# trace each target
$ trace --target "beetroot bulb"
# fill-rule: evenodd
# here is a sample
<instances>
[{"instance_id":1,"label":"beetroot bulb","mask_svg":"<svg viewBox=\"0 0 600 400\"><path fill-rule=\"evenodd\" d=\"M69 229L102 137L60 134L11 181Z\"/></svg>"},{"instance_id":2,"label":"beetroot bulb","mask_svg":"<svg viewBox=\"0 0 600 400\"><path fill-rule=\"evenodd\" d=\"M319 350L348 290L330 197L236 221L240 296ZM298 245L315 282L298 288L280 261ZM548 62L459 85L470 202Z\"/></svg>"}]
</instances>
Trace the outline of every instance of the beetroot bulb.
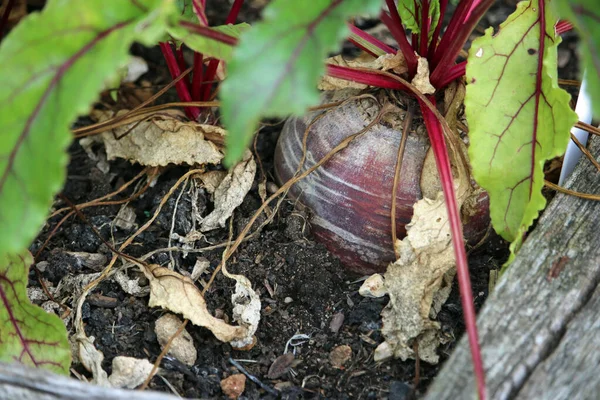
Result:
<instances>
[{"instance_id":1,"label":"beetroot bulb","mask_svg":"<svg viewBox=\"0 0 600 400\"><path fill-rule=\"evenodd\" d=\"M386 266L395 260L392 242L391 225L392 191L398 151L402 135L400 122L392 124L398 129L383 121L352 141L350 145L333 156L330 160L293 186L288 194L310 209L312 232L318 241L322 242L349 269L362 274L385 271ZM346 102L331 111L321 110L301 117L289 119L282 130L275 153L275 174L280 183L288 181L295 173L302 158L302 143L307 126L321 113L326 113L312 125L307 137L306 156L302 171L308 169L324 157L345 138L358 132L376 117L380 106L372 99L364 98ZM406 141L401 172L396 197L396 233L399 240L404 237L413 213L413 204L423 197L422 192L432 190L421 185L431 185L431 179L422 179L423 168L430 145L425 126L416 115ZM475 243L483 237L489 224L487 195L483 193L475 200L475 211L463 212L464 234L469 243ZM357 91L324 92L323 103L329 103L350 97ZM377 91L378 96L386 96L385 91Z\"/></svg>"}]
</instances>

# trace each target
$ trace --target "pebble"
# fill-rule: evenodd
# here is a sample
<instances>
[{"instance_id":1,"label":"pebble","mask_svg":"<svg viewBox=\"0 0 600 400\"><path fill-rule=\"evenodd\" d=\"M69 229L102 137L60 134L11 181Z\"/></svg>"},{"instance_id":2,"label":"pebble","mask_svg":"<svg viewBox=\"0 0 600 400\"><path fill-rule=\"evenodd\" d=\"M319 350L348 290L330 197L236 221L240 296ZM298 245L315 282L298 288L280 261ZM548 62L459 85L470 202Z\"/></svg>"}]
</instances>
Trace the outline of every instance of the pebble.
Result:
<instances>
[{"instance_id":1,"label":"pebble","mask_svg":"<svg viewBox=\"0 0 600 400\"><path fill-rule=\"evenodd\" d=\"M341 345L336 347L330 352L329 356L329 360L332 366L336 368L342 368L346 362L350 360L352 356L352 350L350 346L346 345Z\"/></svg>"},{"instance_id":2,"label":"pebble","mask_svg":"<svg viewBox=\"0 0 600 400\"><path fill-rule=\"evenodd\" d=\"M197 356L197 351L194 345L191 335L184 329L182 333L175 338L174 338L169 349L168 353L183 363L190 366L195 364ZM179 318L172 314L165 314L156 321L155 326L155 332L159 343L162 349L177 331L182 323L182 322Z\"/></svg>"},{"instance_id":3,"label":"pebble","mask_svg":"<svg viewBox=\"0 0 600 400\"><path fill-rule=\"evenodd\" d=\"M405 382L399 381L391 381L390 386L388 400L405 400L409 398L413 391L410 385L406 384Z\"/></svg>"},{"instance_id":4,"label":"pebble","mask_svg":"<svg viewBox=\"0 0 600 400\"><path fill-rule=\"evenodd\" d=\"M332 319L329 326L331 332L334 333L338 333L340 329L343 324L345 317L343 313L339 312L332 316Z\"/></svg>"},{"instance_id":5,"label":"pebble","mask_svg":"<svg viewBox=\"0 0 600 400\"><path fill-rule=\"evenodd\" d=\"M373 274L366 279L359 289L359 294L364 297L372 298L376 298L383 297L387 293L384 279L382 275L378 274Z\"/></svg>"},{"instance_id":6,"label":"pebble","mask_svg":"<svg viewBox=\"0 0 600 400\"><path fill-rule=\"evenodd\" d=\"M220 385L224 395L231 399L236 399L241 396L245 389L246 377L244 374L234 374L220 381Z\"/></svg>"},{"instance_id":7,"label":"pebble","mask_svg":"<svg viewBox=\"0 0 600 400\"><path fill-rule=\"evenodd\" d=\"M37 269L41 272L45 272L46 268L48 267L49 263L48 261L42 261L36 264Z\"/></svg>"},{"instance_id":8,"label":"pebble","mask_svg":"<svg viewBox=\"0 0 600 400\"><path fill-rule=\"evenodd\" d=\"M291 367L293 361L295 357L292 353L286 353L276 358L270 367L267 376L268 379L276 379L288 372Z\"/></svg>"},{"instance_id":9,"label":"pebble","mask_svg":"<svg viewBox=\"0 0 600 400\"><path fill-rule=\"evenodd\" d=\"M284 302L286 304L292 303L293 301L294 300L290 297L285 297Z\"/></svg>"}]
</instances>

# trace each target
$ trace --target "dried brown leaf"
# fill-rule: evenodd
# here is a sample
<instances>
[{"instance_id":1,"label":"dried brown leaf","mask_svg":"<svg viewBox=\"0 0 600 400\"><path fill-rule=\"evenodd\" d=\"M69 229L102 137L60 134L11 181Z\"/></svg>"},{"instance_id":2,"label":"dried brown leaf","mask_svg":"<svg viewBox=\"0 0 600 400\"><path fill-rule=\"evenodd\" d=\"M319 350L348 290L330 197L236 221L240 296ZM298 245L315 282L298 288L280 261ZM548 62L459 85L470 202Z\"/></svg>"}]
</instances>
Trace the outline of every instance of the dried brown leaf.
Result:
<instances>
[{"instance_id":1,"label":"dried brown leaf","mask_svg":"<svg viewBox=\"0 0 600 400\"><path fill-rule=\"evenodd\" d=\"M122 158L148 166L165 166L169 164L186 164L190 165L219 164L224 155L213 141L205 139L209 136L224 137L225 131L221 128L216 126L199 124L194 122L182 122L175 118L178 112L167 110L149 120L123 126L102 134L108 159ZM93 110L92 117L101 122L106 121L114 116L112 111ZM123 115L128 110L120 110L116 116Z\"/></svg>"},{"instance_id":2,"label":"dried brown leaf","mask_svg":"<svg viewBox=\"0 0 600 400\"><path fill-rule=\"evenodd\" d=\"M431 84L429 78L430 71L427 59L420 57L418 57L417 72L410 84L415 86L421 93L426 94L431 94L435 93L436 89Z\"/></svg>"},{"instance_id":3,"label":"dried brown leaf","mask_svg":"<svg viewBox=\"0 0 600 400\"><path fill-rule=\"evenodd\" d=\"M419 344L419 358L433 364L438 362L437 348L442 340L439 334L440 324L432 320L437 314L449 295L455 271L455 260L447 212L443 194L440 191L435 199L424 198L415 204L413 218L407 228L407 238L397 242L397 249L401 257L389 266L385 275L385 283L391 301L382 312L384 326L382 332L386 340L376 351L376 356L379 360L386 354L403 359L414 358L413 344L416 339ZM457 191L459 207L467 196L467 191L464 184Z\"/></svg>"},{"instance_id":4,"label":"dried brown leaf","mask_svg":"<svg viewBox=\"0 0 600 400\"><path fill-rule=\"evenodd\" d=\"M407 64L403 54L400 50L395 54L386 54L379 57L382 63L382 70L387 71L391 70L399 75L406 73L408 70Z\"/></svg>"},{"instance_id":5,"label":"dried brown leaf","mask_svg":"<svg viewBox=\"0 0 600 400\"><path fill-rule=\"evenodd\" d=\"M243 326L235 326L229 325L222 320L212 316L208 310L203 296L192 280L166 268L154 264L141 269L150 281L150 293L149 306L153 307L158 306L182 315L196 325L208 328L218 339L224 342L231 342L244 341L248 335L248 328Z\"/></svg>"},{"instance_id":6,"label":"dried brown leaf","mask_svg":"<svg viewBox=\"0 0 600 400\"><path fill-rule=\"evenodd\" d=\"M235 209L241 204L252 185L256 171L256 164L251 154L247 153L246 158L232 169L228 173L219 184L214 193L214 210L202 220L200 231L204 232L224 226L226 221L232 214Z\"/></svg>"},{"instance_id":7,"label":"dried brown leaf","mask_svg":"<svg viewBox=\"0 0 600 400\"><path fill-rule=\"evenodd\" d=\"M376 70L380 70L383 64L381 59L372 57L367 59L361 58L363 59L346 60L340 55L326 59L326 63L339 66L355 68L368 68ZM363 89L367 88L367 85L332 77L326 75L321 78L321 80L318 85L318 89L327 91L330 90L337 90L349 88L358 89Z\"/></svg>"}]
</instances>

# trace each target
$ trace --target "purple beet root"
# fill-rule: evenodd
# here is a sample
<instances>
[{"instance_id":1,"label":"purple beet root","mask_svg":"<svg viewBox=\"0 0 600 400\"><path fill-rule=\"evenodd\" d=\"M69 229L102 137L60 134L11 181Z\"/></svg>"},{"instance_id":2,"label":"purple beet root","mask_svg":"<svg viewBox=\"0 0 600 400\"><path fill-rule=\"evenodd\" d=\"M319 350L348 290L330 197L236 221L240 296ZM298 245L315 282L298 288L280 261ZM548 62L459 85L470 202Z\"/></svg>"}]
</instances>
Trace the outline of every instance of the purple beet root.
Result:
<instances>
[{"instance_id":1,"label":"purple beet root","mask_svg":"<svg viewBox=\"0 0 600 400\"><path fill-rule=\"evenodd\" d=\"M362 274L381 272L395 259L392 245L391 222L391 199L396 160L402 132L380 123L354 141L325 164L292 187L289 194L311 210L313 217L311 223L313 235L349 269ZM307 155L302 171L308 169L320 160L345 138L361 130L372 120L379 110L375 102L370 99L350 101L327 114L311 126L307 141ZM411 221L414 203L422 198L421 185L421 175L426 154L429 148L429 142L426 131L415 123L407 139L397 195L396 212L397 237L401 239L406 235L405 225ZM295 173L302 156L302 142L306 128L321 111L298 118L292 118L287 121L280 136L275 155L275 171L277 179L282 183L288 181ZM471 243L475 243L483 237L489 224L487 195L483 194L478 199L476 208L481 210L470 216L463 216L465 238ZM327 103L338 100L334 92L326 92L322 103Z\"/></svg>"}]
</instances>

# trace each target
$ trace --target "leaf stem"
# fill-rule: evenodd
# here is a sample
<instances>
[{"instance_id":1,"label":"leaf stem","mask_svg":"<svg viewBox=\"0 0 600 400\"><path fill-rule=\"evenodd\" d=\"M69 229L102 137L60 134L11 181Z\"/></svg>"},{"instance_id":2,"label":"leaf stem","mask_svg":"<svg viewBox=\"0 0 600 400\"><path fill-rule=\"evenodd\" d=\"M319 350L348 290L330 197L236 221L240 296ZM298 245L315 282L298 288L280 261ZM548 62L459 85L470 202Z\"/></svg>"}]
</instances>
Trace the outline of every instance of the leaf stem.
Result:
<instances>
[{"instance_id":1,"label":"leaf stem","mask_svg":"<svg viewBox=\"0 0 600 400\"><path fill-rule=\"evenodd\" d=\"M192 3L194 11L199 21L202 25L207 26L209 25L208 22L205 11L205 0L193 0Z\"/></svg>"},{"instance_id":2,"label":"leaf stem","mask_svg":"<svg viewBox=\"0 0 600 400\"><path fill-rule=\"evenodd\" d=\"M175 53L178 67L179 66L179 71L184 71L188 68L187 67L184 57L183 50L183 44L182 44L176 49ZM184 79L186 84L189 88L189 78L187 77L185 78Z\"/></svg>"},{"instance_id":3,"label":"leaf stem","mask_svg":"<svg viewBox=\"0 0 600 400\"><path fill-rule=\"evenodd\" d=\"M449 32L450 26L447 30L434 57L434 68L430 78L431 83L436 87L445 73L454 63L464 45L480 19L491 6L495 0L479 0L477 3L471 0L459 3L459 7L464 4L470 4L469 9L465 6L462 11L461 16L462 21L457 22L453 31ZM448 47L445 47L443 40L450 36L450 43L447 43ZM439 61L436 65L435 59L440 54Z\"/></svg>"},{"instance_id":4,"label":"leaf stem","mask_svg":"<svg viewBox=\"0 0 600 400\"><path fill-rule=\"evenodd\" d=\"M448 0L440 0L440 15L429 45L428 56L427 56L430 61L433 57L437 48L439 41L439 37L443 23L444 18L445 14L447 8Z\"/></svg>"},{"instance_id":5,"label":"leaf stem","mask_svg":"<svg viewBox=\"0 0 600 400\"><path fill-rule=\"evenodd\" d=\"M160 42L159 45L165 59L172 78L174 79L181 75L181 71L176 58L169 43L165 42ZM187 102L192 101L188 88L184 80L180 80L176 85L178 96L182 102ZM186 114L191 120L195 121L201 113L198 107L185 107L184 109Z\"/></svg>"},{"instance_id":6,"label":"leaf stem","mask_svg":"<svg viewBox=\"0 0 600 400\"><path fill-rule=\"evenodd\" d=\"M401 90L406 90L405 86L391 78L378 74L374 71L366 68L354 68L339 66L331 64L326 64L327 71L327 75L337 78L382 88Z\"/></svg>"},{"instance_id":7,"label":"leaf stem","mask_svg":"<svg viewBox=\"0 0 600 400\"><path fill-rule=\"evenodd\" d=\"M442 76L441 80L437 85L433 85L437 88L444 88L454 80L463 76L466 74L466 70L467 60L459 63L452 66L446 73L446 75Z\"/></svg>"},{"instance_id":8,"label":"leaf stem","mask_svg":"<svg viewBox=\"0 0 600 400\"><path fill-rule=\"evenodd\" d=\"M463 21L468 10L471 6L473 0L464 0L459 2L451 18L450 22L439 43L433 57L428 60L430 64L430 68L436 67L448 47L449 47L457 33L461 28L461 22Z\"/></svg>"},{"instance_id":9,"label":"leaf stem","mask_svg":"<svg viewBox=\"0 0 600 400\"><path fill-rule=\"evenodd\" d=\"M421 5L421 10L420 33L420 43L419 54L423 57L427 57L428 49L428 41L430 25L429 12L429 0L422 0Z\"/></svg>"},{"instance_id":10,"label":"leaf stem","mask_svg":"<svg viewBox=\"0 0 600 400\"><path fill-rule=\"evenodd\" d=\"M390 12L390 15L383 11L382 10L381 17L382 22L386 25L397 42L406 60L410 76L415 76L417 64L417 59L414 53L414 49L408 41L407 37L394 0L386 0L386 3Z\"/></svg>"},{"instance_id":11,"label":"leaf stem","mask_svg":"<svg viewBox=\"0 0 600 400\"><path fill-rule=\"evenodd\" d=\"M193 69L192 81L191 88L191 96L193 101L201 101L201 89L203 81L204 74L203 55L202 53L194 52Z\"/></svg>"},{"instance_id":12,"label":"leaf stem","mask_svg":"<svg viewBox=\"0 0 600 400\"><path fill-rule=\"evenodd\" d=\"M456 260L457 275L459 284L461 301L468 338L470 345L474 371L477 384L478 395L480 400L485 400L486 396L485 389L485 377L479 344L476 323L474 304L463 235L462 224L456 198L449 158L442 127L437 118L425 104L419 98L419 102L435 157L436 163L442 186L452 234L452 239ZM428 97L430 101L435 104L433 97Z\"/></svg>"},{"instance_id":13,"label":"leaf stem","mask_svg":"<svg viewBox=\"0 0 600 400\"><path fill-rule=\"evenodd\" d=\"M352 34L357 36L361 39L378 48L385 53L392 54L396 54L397 50L388 45L366 32L360 29L354 25L349 23L348 25ZM365 51L366 51L375 56L378 56L370 50L366 48L355 40L354 41L350 36L349 40L358 47Z\"/></svg>"},{"instance_id":14,"label":"leaf stem","mask_svg":"<svg viewBox=\"0 0 600 400\"><path fill-rule=\"evenodd\" d=\"M560 36L560 34L564 33L573 29L573 25L568 21L564 20L562 20L558 22L555 28L558 35L559 34Z\"/></svg>"},{"instance_id":15,"label":"leaf stem","mask_svg":"<svg viewBox=\"0 0 600 400\"><path fill-rule=\"evenodd\" d=\"M216 74L219 64L220 60L216 59L212 59L209 63L206 71L204 75L204 83L202 84L201 95L201 100L207 101L210 97L210 91L212 87L212 82L215 78ZM235 0L226 19L226 24L234 24L237 19L240 10L244 0Z\"/></svg>"},{"instance_id":16,"label":"leaf stem","mask_svg":"<svg viewBox=\"0 0 600 400\"><path fill-rule=\"evenodd\" d=\"M186 21L182 21L178 24L188 30L200 35L219 42L233 46L237 44L238 40L234 37L202 25L196 24Z\"/></svg>"}]
</instances>

